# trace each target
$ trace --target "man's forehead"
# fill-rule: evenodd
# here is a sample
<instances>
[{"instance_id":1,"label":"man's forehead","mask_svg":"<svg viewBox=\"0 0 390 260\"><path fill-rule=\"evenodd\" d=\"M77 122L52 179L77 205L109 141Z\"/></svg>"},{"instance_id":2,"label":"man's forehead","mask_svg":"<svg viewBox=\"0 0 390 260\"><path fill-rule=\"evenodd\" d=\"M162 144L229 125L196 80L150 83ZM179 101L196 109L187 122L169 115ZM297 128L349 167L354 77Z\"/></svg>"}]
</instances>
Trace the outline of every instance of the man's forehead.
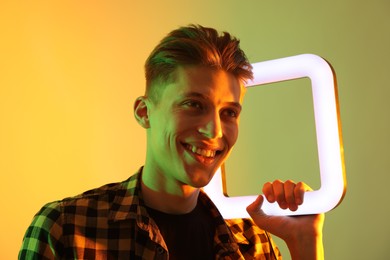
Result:
<instances>
[{"instance_id":1,"label":"man's forehead","mask_svg":"<svg viewBox=\"0 0 390 260\"><path fill-rule=\"evenodd\" d=\"M211 97L218 97L223 96L227 98L230 97L233 101L242 102L242 97L246 90L244 83L232 74L221 69L203 66L184 66L186 67L181 67L176 70L174 75L172 84L176 85L177 89L182 95L191 96L197 96L201 97L201 95Z\"/></svg>"}]
</instances>

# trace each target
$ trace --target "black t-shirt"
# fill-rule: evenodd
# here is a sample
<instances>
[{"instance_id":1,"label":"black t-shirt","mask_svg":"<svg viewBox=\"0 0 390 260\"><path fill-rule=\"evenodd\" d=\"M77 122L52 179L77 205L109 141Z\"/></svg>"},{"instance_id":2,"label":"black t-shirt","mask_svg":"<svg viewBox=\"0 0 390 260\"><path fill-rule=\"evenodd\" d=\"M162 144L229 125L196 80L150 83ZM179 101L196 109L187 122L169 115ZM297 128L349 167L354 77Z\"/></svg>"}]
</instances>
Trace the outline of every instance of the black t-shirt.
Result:
<instances>
[{"instance_id":1,"label":"black t-shirt","mask_svg":"<svg viewBox=\"0 0 390 260\"><path fill-rule=\"evenodd\" d=\"M198 202L196 207L190 213L178 215L164 213L155 209L147 208L149 214L157 224L164 239L167 245L169 253L169 258L173 260L179 259L182 260L198 259L206 260L215 258L213 246L215 227L213 223L213 219L209 212L202 204Z\"/></svg>"}]
</instances>

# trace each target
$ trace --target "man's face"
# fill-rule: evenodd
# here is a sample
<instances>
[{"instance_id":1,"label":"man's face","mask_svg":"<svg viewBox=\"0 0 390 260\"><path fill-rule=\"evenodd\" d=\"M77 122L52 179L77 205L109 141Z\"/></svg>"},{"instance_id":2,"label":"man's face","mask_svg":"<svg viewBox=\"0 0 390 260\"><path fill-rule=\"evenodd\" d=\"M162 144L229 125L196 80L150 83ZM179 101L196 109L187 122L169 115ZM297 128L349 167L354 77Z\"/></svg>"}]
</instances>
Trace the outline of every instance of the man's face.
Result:
<instances>
[{"instance_id":1,"label":"man's face","mask_svg":"<svg viewBox=\"0 0 390 260\"><path fill-rule=\"evenodd\" d=\"M237 139L239 118L244 89L240 83L233 75L222 70L216 70L205 67L193 66L177 68L174 82L162 87L156 104L149 103L148 109L150 126L147 131L148 137L148 151L147 162L156 172L167 186L182 184L187 184L193 187L203 187L210 181L216 171L228 156Z\"/></svg>"}]
</instances>

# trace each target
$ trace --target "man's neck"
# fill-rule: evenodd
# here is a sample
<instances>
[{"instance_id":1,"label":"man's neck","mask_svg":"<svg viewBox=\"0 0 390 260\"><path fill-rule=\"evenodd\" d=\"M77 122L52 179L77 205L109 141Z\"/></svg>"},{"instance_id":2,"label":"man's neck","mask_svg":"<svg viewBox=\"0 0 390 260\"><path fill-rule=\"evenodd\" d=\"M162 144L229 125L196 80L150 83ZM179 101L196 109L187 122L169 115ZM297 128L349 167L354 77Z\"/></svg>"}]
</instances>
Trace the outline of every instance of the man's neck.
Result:
<instances>
[{"instance_id":1,"label":"man's neck","mask_svg":"<svg viewBox=\"0 0 390 260\"><path fill-rule=\"evenodd\" d=\"M152 208L166 213L175 214L184 214L189 212L193 210L196 206L199 193L199 189L183 184L177 182L173 183L168 183L163 179L158 177L155 173L153 174L144 167L142 175L141 185L142 189L142 195L146 205Z\"/></svg>"}]
</instances>

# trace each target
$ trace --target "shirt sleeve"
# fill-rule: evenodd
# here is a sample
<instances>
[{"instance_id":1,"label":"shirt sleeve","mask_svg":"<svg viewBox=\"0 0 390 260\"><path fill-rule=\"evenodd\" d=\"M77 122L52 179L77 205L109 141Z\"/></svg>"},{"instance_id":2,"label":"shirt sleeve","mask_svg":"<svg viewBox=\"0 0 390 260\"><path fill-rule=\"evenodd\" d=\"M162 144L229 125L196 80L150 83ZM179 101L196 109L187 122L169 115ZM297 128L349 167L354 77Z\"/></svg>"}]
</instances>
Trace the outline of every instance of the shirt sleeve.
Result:
<instances>
[{"instance_id":1,"label":"shirt sleeve","mask_svg":"<svg viewBox=\"0 0 390 260\"><path fill-rule=\"evenodd\" d=\"M54 259L61 258L64 246L61 240L62 234L62 223L61 211L59 202L53 202L45 205L34 217L32 222L26 231L19 254L18 259L24 260L25 259Z\"/></svg>"}]
</instances>

